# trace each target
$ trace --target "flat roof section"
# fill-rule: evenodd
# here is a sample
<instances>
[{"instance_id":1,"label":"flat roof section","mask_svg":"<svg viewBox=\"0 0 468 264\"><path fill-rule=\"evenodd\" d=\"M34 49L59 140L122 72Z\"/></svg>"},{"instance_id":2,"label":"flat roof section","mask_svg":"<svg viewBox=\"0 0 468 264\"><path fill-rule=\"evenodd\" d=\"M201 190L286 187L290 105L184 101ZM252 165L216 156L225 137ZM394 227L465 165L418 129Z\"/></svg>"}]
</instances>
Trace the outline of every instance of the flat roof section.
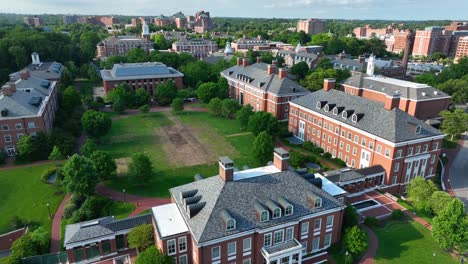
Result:
<instances>
[{"instance_id":1,"label":"flat roof section","mask_svg":"<svg viewBox=\"0 0 468 264\"><path fill-rule=\"evenodd\" d=\"M158 231L162 238L182 233L188 232L188 228L179 211L175 203L170 203L172 204L168 204L155 207L152 208L153 217L155 219Z\"/></svg>"},{"instance_id":2,"label":"flat roof section","mask_svg":"<svg viewBox=\"0 0 468 264\"><path fill-rule=\"evenodd\" d=\"M273 165L268 165L270 166L259 167L257 168L234 172L234 181L237 181L250 178L276 173L280 172L280 171L277 167Z\"/></svg>"},{"instance_id":3,"label":"flat roof section","mask_svg":"<svg viewBox=\"0 0 468 264\"><path fill-rule=\"evenodd\" d=\"M318 173L314 174L316 178L320 178L322 181L322 189L326 191L328 193L333 196L338 196L344 194L348 193L347 192L329 180L325 177Z\"/></svg>"},{"instance_id":4,"label":"flat roof section","mask_svg":"<svg viewBox=\"0 0 468 264\"><path fill-rule=\"evenodd\" d=\"M402 87L416 88L414 89L420 88L424 88L431 87L426 84L421 84L419 83L406 81L392 78L389 78L381 76L374 76L370 77L365 77L366 79L378 82L394 85Z\"/></svg>"}]
</instances>

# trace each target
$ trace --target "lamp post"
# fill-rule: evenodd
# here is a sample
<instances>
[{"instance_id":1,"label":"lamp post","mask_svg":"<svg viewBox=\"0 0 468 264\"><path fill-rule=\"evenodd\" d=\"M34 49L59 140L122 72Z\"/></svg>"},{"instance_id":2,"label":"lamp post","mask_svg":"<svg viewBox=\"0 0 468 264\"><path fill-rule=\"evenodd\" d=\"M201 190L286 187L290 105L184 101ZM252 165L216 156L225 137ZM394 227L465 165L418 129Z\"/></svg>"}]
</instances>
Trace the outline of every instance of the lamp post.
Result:
<instances>
[{"instance_id":1,"label":"lamp post","mask_svg":"<svg viewBox=\"0 0 468 264\"><path fill-rule=\"evenodd\" d=\"M433 256L433 264L435 263L435 261L436 253L434 251Z\"/></svg>"},{"instance_id":2,"label":"lamp post","mask_svg":"<svg viewBox=\"0 0 468 264\"><path fill-rule=\"evenodd\" d=\"M123 189L124 202L126 202L126 195L125 191L127 190Z\"/></svg>"},{"instance_id":3,"label":"lamp post","mask_svg":"<svg viewBox=\"0 0 468 264\"><path fill-rule=\"evenodd\" d=\"M51 213L50 210L50 204L48 203L45 205L47 206L49 218L52 219Z\"/></svg>"}]
</instances>

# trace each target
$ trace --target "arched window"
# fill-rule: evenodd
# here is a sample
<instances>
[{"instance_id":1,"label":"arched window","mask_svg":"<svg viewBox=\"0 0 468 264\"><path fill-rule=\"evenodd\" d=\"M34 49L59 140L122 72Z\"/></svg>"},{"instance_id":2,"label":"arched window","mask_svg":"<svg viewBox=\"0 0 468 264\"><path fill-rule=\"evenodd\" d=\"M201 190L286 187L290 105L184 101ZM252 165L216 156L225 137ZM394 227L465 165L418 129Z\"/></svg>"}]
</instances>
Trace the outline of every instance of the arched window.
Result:
<instances>
[{"instance_id":1,"label":"arched window","mask_svg":"<svg viewBox=\"0 0 468 264\"><path fill-rule=\"evenodd\" d=\"M342 118L347 119L348 118L347 113L346 111L343 111L342 116Z\"/></svg>"},{"instance_id":2,"label":"arched window","mask_svg":"<svg viewBox=\"0 0 468 264\"><path fill-rule=\"evenodd\" d=\"M278 208L275 208L273 212L273 219L276 219L281 217L281 210L278 206Z\"/></svg>"},{"instance_id":3,"label":"arched window","mask_svg":"<svg viewBox=\"0 0 468 264\"><path fill-rule=\"evenodd\" d=\"M286 206L285 211L285 216L288 216L293 214L293 206L289 204L289 205Z\"/></svg>"},{"instance_id":4,"label":"arched window","mask_svg":"<svg viewBox=\"0 0 468 264\"><path fill-rule=\"evenodd\" d=\"M319 102L317 102L316 107L317 109L321 109L321 103Z\"/></svg>"},{"instance_id":5,"label":"arched window","mask_svg":"<svg viewBox=\"0 0 468 264\"><path fill-rule=\"evenodd\" d=\"M326 107L324 108L325 112L329 112L329 105L328 104L324 106Z\"/></svg>"},{"instance_id":6,"label":"arched window","mask_svg":"<svg viewBox=\"0 0 468 264\"><path fill-rule=\"evenodd\" d=\"M419 124L416 128L416 129L415 133L418 134L422 133L421 132L421 128L422 129L420 125Z\"/></svg>"},{"instance_id":7,"label":"arched window","mask_svg":"<svg viewBox=\"0 0 468 264\"><path fill-rule=\"evenodd\" d=\"M322 207L322 199L319 197L315 199L314 206L315 208L319 208Z\"/></svg>"},{"instance_id":8,"label":"arched window","mask_svg":"<svg viewBox=\"0 0 468 264\"><path fill-rule=\"evenodd\" d=\"M352 116L352 122L356 123L357 121L357 116L358 115L354 114Z\"/></svg>"},{"instance_id":9,"label":"arched window","mask_svg":"<svg viewBox=\"0 0 468 264\"><path fill-rule=\"evenodd\" d=\"M333 114L336 115L338 114L338 109L336 108L333 109Z\"/></svg>"},{"instance_id":10,"label":"arched window","mask_svg":"<svg viewBox=\"0 0 468 264\"><path fill-rule=\"evenodd\" d=\"M260 222L265 222L269 220L269 215L268 211L262 211L261 213Z\"/></svg>"},{"instance_id":11,"label":"arched window","mask_svg":"<svg viewBox=\"0 0 468 264\"><path fill-rule=\"evenodd\" d=\"M226 225L226 230L229 231L236 229L236 222L235 220L231 218L232 219L228 219Z\"/></svg>"}]
</instances>

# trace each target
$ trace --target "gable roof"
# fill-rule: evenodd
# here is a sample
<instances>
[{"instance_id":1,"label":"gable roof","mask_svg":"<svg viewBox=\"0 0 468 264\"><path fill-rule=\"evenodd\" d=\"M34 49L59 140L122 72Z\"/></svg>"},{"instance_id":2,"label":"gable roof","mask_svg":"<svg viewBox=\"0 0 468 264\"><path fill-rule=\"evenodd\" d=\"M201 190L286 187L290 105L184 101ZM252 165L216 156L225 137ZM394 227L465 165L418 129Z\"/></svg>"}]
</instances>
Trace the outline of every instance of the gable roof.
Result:
<instances>
[{"instance_id":1,"label":"gable roof","mask_svg":"<svg viewBox=\"0 0 468 264\"><path fill-rule=\"evenodd\" d=\"M304 93L310 93L307 89L303 87L296 82L288 78L279 78L279 75L275 73L270 75L269 76L267 70L268 64L264 63L256 63L245 67L236 65L221 72L221 75L225 77L229 77L245 83L263 91L268 92L279 95L283 94ZM241 77L245 77L249 78L250 82L242 81Z\"/></svg>"},{"instance_id":2,"label":"gable roof","mask_svg":"<svg viewBox=\"0 0 468 264\"><path fill-rule=\"evenodd\" d=\"M380 165L376 165L374 166L356 170L354 169L348 168L344 169L328 171L323 173L326 178L335 183L341 183L349 181L361 179L365 179L368 175L369 176L377 174L385 174L385 169Z\"/></svg>"},{"instance_id":3,"label":"gable roof","mask_svg":"<svg viewBox=\"0 0 468 264\"><path fill-rule=\"evenodd\" d=\"M390 110L385 109L383 103L376 102L365 98L352 95L334 89L329 91L320 90L302 97L296 99L291 102L306 108L311 111L321 114L339 122L343 123L382 138L391 142L396 143L417 139L443 135L440 131L428 125L422 121L397 108ZM347 119L342 118L342 114L334 115L331 107L327 113L324 109L325 104L333 105L337 107L344 107L344 111L359 115L359 122L353 122L350 114ZM415 134L415 128L421 125L421 133ZM317 102L322 102L322 109L317 109Z\"/></svg>"},{"instance_id":4,"label":"gable roof","mask_svg":"<svg viewBox=\"0 0 468 264\"><path fill-rule=\"evenodd\" d=\"M126 63L114 64L112 70L101 70L101 75L104 81L135 79L158 78L183 77L184 75L178 71L159 62L148 62L144 63Z\"/></svg>"},{"instance_id":5,"label":"gable roof","mask_svg":"<svg viewBox=\"0 0 468 264\"><path fill-rule=\"evenodd\" d=\"M342 204L332 196L323 190L309 183L295 172L285 171L228 182L223 181L219 176L215 176L170 189L171 194L179 210L193 237L198 244L229 235L256 229L261 229L291 221L305 216L331 209L341 208ZM278 205L283 198L294 207L292 216L284 216L264 222L258 222L257 215L257 207L268 209L268 201L273 201ZM198 213L190 217L185 208L182 194L192 190L196 190L196 194L201 196L200 203L205 203ZM311 208L305 192L312 192L323 200L322 208ZM236 220L236 230L226 231L225 224L222 213L226 211Z\"/></svg>"}]
</instances>

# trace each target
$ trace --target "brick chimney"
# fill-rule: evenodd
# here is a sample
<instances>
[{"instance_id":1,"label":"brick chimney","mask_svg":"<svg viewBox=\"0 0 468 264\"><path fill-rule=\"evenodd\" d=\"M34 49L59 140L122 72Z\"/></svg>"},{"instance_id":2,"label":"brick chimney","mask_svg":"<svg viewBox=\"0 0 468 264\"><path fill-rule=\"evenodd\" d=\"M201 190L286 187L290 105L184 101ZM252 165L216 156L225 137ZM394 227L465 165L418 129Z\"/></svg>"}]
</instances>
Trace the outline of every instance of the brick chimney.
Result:
<instances>
[{"instance_id":1,"label":"brick chimney","mask_svg":"<svg viewBox=\"0 0 468 264\"><path fill-rule=\"evenodd\" d=\"M229 182L233 181L234 167L233 161L228 157L222 157L218 159L219 165L219 175L225 182Z\"/></svg>"},{"instance_id":2,"label":"brick chimney","mask_svg":"<svg viewBox=\"0 0 468 264\"><path fill-rule=\"evenodd\" d=\"M288 159L289 161L289 152L282 148L275 148L274 151L274 166L278 168L281 171L287 171L289 166Z\"/></svg>"},{"instance_id":3,"label":"brick chimney","mask_svg":"<svg viewBox=\"0 0 468 264\"><path fill-rule=\"evenodd\" d=\"M276 65L272 64L270 65L268 65L267 68L268 75L271 75L276 73Z\"/></svg>"},{"instance_id":4,"label":"brick chimney","mask_svg":"<svg viewBox=\"0 0 468 264\"><path fill-rule=\"evenodd\" d=\"M256 60L257 63L261 63L262 61L262 57L257 57Z\"/></svg>"},{"instance_id":5,"label":"brick chimney","mask_svg":"<svg viewBox=\"0 0 468 264\"><path fill-rule=\"evenodd\" d=\"M338 59L341 60L345 58L345 56L344 52L342 52L338 54Z\"/></svg>"},{"instance_id":6,"label":"brick chimney","mask_svg":"<svg viewBox=\"0 0 468 264\"><path fill-rule=\"evenodd\" d=\"M272 65L273 65L277 66L278 62L277 60L272 60Z\"/></svg>"},{"instance_id":7,"label":"brick chimney","mask_svg":"<svg viewBox=\"0 0 468 264\"><path fill-rule=\"evenodd\" d=\"M26 80L30 77L30 73L29 70L25 70L20 72L20 77L22 80Z\"/></svg>"},{"instance_id":8,"label":"brick chimney","mask_svg":"<svg viewBox=\"0 0 468 264\"><path fill-rule=\"evenodd\" d=\"M385 98L385 103L384 105L385 109L390 110L392 110L394 108L398 108L399 106L400 99L400 95L398 94L396 95L387 95Z\"/></svg>"},{"instance_id":9,"label":"brick chimney","mask_svg":"<svg viewBox=\"0 0 468 264\"><path fill-rule=\"evenodd\" d=\"M278 74L280 79L287 78L288 76L288 71L286 69L282 68L281 69L280 67L279 72Z\"/></svg>"},{"instance_id":10,"label":"brick chimney","mask_svg":"<svg viewBox=\"0 0 468 264\"><path fill-rule=\"evenodd\" d=\"M14 85L8 84L6 84L2 86L1 91L2 92L4 96L12 96L16 91L16 86Z\"/></svg>"},{"instance_id":11,"label":"brick chimney","mask_svg":"<svg viewBox=\"0 0 468 264\"><path fill-rule=\"evenodd\" d=\"M359 55L358 58L358 62L360 63L364 63L365 61L365 57L363 55Z\"/></svg>"},{"instance_id":12,"label":"brick chimney","mask_svg":"<svg viewBox=\"0 0 468 264\"><path fill-rule=\"evenodd\" d=\"M243 58L243 59L242 63L243 67L249 66L250 63L248 58Z\"/></svg>"},{"instance_id":13,"label":"brick chimney","mask_svg":"<svg viewBox=\"0 0 468 264\"><path fill-rule=\"evenodd\" d=\"M326 78L328 79L324 79L324 87L323 89L328 92L329 91L335 88L336 86L336 80L333 78Z\"/></svg>"},{"instance_id":14,"label":"brick chimney","mask_svg":"<svg viewBox=\"0 0 468 264\"><path fill-rule=\"evenodd\" d=\"M243 62L243 59L239 57L237 59L237 66L241 66Z\"/></svg>"}]
</instances>

